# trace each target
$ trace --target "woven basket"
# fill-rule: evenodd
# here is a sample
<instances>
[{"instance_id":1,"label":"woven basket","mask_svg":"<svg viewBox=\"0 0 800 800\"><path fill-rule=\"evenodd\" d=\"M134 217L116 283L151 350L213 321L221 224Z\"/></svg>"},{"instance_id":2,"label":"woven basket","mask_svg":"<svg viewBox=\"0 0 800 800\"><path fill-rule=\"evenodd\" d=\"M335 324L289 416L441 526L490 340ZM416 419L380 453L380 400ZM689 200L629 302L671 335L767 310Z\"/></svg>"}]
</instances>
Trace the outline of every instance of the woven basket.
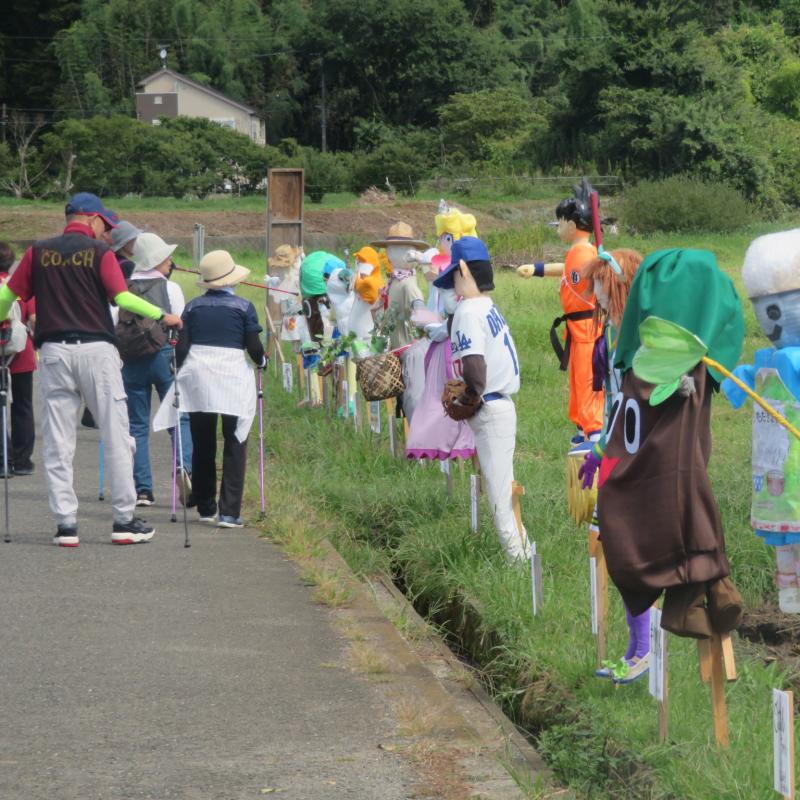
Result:
<instances>
[{"instance_id":1,"label":"woven basket","mask_svg":"<svg viewBox=\"0 0 800 800\"><path fill-rule=\"evenodd\" d=\"M405 388L400 360L397 356L391 353L386 353L378 355L371 356L357 363L356 378L366 401L377 401L399 396L404 392Z\"/></svg>"}]
</instances>

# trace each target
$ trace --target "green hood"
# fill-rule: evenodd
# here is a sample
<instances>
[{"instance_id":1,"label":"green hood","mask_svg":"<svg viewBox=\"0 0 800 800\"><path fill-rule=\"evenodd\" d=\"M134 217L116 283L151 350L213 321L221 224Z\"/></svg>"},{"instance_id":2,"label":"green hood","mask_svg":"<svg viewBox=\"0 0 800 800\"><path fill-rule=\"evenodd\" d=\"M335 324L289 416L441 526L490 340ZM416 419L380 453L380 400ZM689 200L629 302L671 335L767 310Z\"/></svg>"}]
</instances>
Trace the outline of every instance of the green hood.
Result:
<instances>
[{"instance_id":1,"label":"green hood","mask_svg":"<svg viewBox=\"0 0 800 800\"><path fill-rule=\"evenodd\" d=\"M712 251L674 248L654 252L642 261L630 289L620 330L615 365L624 372L631 368L634 356L641 345L639 326L648 317L655 316L678 324L698 337L707 346L707 354L730 370L738 361L743 344L744 324L741 302L730 277L721 271ZM711 374L719 383L723 376L710 369Z\"/></svg>"}]
</instances>

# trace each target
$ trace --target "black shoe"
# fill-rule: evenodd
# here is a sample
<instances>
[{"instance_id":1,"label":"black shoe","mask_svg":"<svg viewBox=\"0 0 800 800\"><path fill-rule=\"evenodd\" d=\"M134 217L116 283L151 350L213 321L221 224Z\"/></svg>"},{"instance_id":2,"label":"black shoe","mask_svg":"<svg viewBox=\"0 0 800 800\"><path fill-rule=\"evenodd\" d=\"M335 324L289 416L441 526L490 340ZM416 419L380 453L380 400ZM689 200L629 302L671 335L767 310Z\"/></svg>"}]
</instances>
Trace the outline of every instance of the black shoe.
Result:
<instances>
[{"instance_id":1,"label":"black shoe","mask_svg":"<svg viewBox=\"0 0 800 800\"><path fill-rule=\"evenodd\" d=\"M57 532L53 540L53 544L63 547L78 547L79 543L78 530L76 525L58 525Z\"/></svg>"},{"instance_id":2,"label":"black shoe","mask_svg":"<svg viewBox=\"0 0 800 800\"><path fill-rule=\"evenodd\" d=\"M125 523L114 523L111 538L112 544L132 544L150 541L155 533L155 529L140 518L134 516L131 520Z\"/></svg>"},{"instance_id":3,"label":"black shoe","mask_svg":"<svg viewBox=\"0 0 800 800\"><path fill-rule=\"evenodd\" d=\"M0 480L7 478L13 478L15 474L13 467L9 467L8 471L6 473L0 465Z\"/></svg>"},{"instance_id":4,"label":"black shoe","mask_svg":"<svg viewBox=\"0 0 800 800\"><path fill-rule=\"evenodd\" d=\"M98 427L92 414L87 406L84 410L83 414L81 418L81 424L83 427L96 429Z\"/></svg>"},{"instance_id":5,"label":"black shoe","mask_svg":"<svg viewBox=\"0 0 800 800\"><path fill-rule=\"evenodd\" d=\"M14 475L21 476L26 476L34 474L34 463L30 463L26 465L15 465L13 469ZM0 472L2 472L1 468Z\"/></svg>"},{"instance_id":6,"label":"black shoe","mask_svg":"<svg viewBox=\"0 0 800 800\"><path fill-rule=\"evenodd\" d=\"M155 502L153 493L149 490L140 490L137 495L136 506L141 507L152 506Z\"/></svg>"}]
</instances>

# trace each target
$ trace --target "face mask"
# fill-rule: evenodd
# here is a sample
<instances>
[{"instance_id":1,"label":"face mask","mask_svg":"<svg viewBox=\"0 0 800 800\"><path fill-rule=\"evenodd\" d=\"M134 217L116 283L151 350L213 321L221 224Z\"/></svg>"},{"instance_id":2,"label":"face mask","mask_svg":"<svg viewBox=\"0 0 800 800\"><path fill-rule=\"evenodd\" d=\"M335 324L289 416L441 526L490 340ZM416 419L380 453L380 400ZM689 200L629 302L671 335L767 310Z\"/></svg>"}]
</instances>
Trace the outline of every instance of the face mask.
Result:
<instances>
[{"instance_id":1,"label":"face mask","mask_svg":"<svg viewBox=\"0 0 800 800\"><path fill-rule=\"evenodd\" d=\"M779 349L786 347L800 346L800 288L792 291L779 293L751 299L756 317L764 332L773 346Z\"/></svg>"},{"instance_id":2,"label":"face mask","mask_svg":"<svg viewBox=\"0 0 800 800\"><path fill-rule=\"evenodd\" d=\"M406 260L406 255L409 249L407 246L390 245L386 250L388 259L391 263L394 269L407 269L409 266Z\"/></svg>"},{"instance_id":3,"label":"face mask","mask_svg":"<svg viewBox=\"0 0 800 800\"><path fill-rule=\"evenodd\" d=\"M458 303L458 297L454 289L440 289L440 297L442 301L445 312L449 315L454 314Z\"/></svg>"}]
</instances>

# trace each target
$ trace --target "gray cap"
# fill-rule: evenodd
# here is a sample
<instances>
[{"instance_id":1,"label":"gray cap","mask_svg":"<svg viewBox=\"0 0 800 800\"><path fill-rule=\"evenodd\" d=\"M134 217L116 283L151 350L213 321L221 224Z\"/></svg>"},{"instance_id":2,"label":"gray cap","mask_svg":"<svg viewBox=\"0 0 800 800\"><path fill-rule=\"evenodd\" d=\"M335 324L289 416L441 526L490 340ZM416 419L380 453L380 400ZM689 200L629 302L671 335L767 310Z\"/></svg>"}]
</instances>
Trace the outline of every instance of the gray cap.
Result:
<instances>
[{"instance_id":1,"label":"gray cap","mask_svg":"<svg viewBox=\"0 0 800 800\"><path fill-rule=\"evenodd\" d=\"M116 253L124 246L141 235L142 231L128 221L121 221L111 230L112 243L111 248Z\"/></svg>"}]
</instances>

